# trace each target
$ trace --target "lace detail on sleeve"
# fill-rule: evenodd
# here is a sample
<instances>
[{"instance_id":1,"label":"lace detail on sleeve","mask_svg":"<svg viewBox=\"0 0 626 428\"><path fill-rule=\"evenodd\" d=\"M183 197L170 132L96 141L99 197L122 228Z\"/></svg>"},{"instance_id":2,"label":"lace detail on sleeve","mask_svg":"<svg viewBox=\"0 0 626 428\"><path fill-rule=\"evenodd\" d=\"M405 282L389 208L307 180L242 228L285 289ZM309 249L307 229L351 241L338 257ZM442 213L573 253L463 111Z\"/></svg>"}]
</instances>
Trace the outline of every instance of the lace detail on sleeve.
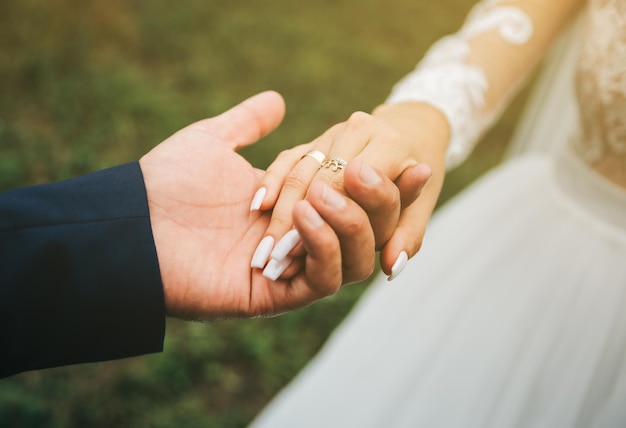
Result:
<instances>
[{"instance_id":1,"label":"lace detail on sleeve","mask_svg":"<svg viewBox=\"0 0 626 428\"><path fill-rule=\"evenodd\" d=\"M508 98L503 96L496 106L487 106L486 95L491 84L484 69L479 63L473 63L470 59L472 52L471 42L476 37L492 32L512 46L518 46L527 43L533 35L533 20L520 8L501 5L502 1L496 0L485 0L474 7L460 31L453 35L445 37L431 47L424 58L413 72L408 75L395 86L387 102L394 103L409 101L419 101L428 103L441 110L447 119L451 130L451 137L446 155L446 164L449 169L462 162L471 152L476 142L482 133L498 115Z\"/></svg>"},{"instance_id":2,"label":"lace detail on sleeve","mask_svg":"<svg viewBox=\"0 0 626 428\"><path fill-rule=\"evenodd\" d=\"M622 181L626 180L626 98L626 3L621 0L592 0L590 10L586 17L584 37L581 43L582 51L576 75L577 93L581 115L582 138L575 141L577 151L591 164L599 167L602 172L616 177L618 171L612 165L620 166Z\"/></svg>"}]
</instances>

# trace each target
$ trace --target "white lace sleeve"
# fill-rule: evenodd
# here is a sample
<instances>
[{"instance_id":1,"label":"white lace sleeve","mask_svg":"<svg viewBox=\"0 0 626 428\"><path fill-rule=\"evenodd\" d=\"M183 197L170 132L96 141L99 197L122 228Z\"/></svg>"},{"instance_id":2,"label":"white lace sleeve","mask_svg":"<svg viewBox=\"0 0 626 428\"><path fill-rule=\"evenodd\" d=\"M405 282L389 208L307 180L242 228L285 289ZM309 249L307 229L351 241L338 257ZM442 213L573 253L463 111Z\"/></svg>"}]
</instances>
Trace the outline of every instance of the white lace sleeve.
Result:
<instances>
[{"instance_id":1,"label":"white lace sleeve","mask_svg":"<svg viewBox=\"0 0 626 428\"><path fill-rule=\"evenodd\" d=\"M436 42L415 69L394 87L387 103L414 101L426 102L441 110L449 123L451 136L446 155L446 166L451 168L459 164L469 155L480 136L498 116L522 82L545 52L551 41L582 2L577 0L484 0L474 7L459 31Z\"/></svg>"}]
</instances>

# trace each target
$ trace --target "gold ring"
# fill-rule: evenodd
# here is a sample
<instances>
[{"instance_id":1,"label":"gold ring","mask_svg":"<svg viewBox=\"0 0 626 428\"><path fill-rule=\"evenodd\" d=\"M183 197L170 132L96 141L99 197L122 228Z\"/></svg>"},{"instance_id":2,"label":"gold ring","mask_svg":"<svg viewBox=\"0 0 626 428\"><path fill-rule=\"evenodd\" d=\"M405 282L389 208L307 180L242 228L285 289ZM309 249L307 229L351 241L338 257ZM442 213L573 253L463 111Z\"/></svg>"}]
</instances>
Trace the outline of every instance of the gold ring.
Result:
<instances>
[{"instance_id":1,"label":"gold ring","mask_svg":"<svg viewBox=\"0 0 626 428\"><path fill-rule=\"evenodd\" d=\"M308 156L314 159L319 163L321 167L324 162L326 159L326 155L320 151L318 150L311 150L301 157L301 159L302 159Z\"/></svg>"},{"instance_id":2,"label":"gold ring","mask_svg":"<svg viewBox=\"0 0 626 428\"><path fill-rule=\"evenodd\" d=\"M340 170L344 169L347 164L347 162L341 158L339 157L332 157L324 160L321 166L327 168L331 169L334 172L340 171Z\"/></svg>"}]
</instances>

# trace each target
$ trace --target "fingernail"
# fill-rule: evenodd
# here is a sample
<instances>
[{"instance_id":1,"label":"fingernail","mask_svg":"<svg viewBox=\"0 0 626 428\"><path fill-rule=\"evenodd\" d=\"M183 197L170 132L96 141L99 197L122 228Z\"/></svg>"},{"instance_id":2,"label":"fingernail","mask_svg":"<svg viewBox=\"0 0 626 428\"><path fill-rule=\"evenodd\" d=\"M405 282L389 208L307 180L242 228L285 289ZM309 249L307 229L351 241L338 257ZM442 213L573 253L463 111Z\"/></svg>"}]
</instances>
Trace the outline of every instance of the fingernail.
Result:
<instances>
[{"instance_id":1,"label":"fingernail","mask_svg":"<svg viewBox=\"0 0 626 428\"><path fill-rule=\"evenodd\" d=\"M267 191L266 187L262 187L257 190L257 191L254 196L250 206L250 211L254 211L259 210L264 199Z\"/></svg>"},{"instance_id":2,"label":"fingernail","mask_svg":"<svg viewBox=\"0 0 626 428\"><path fill-rule=\"evenodd\" d=\"M285 271L290 264L292 260L289 256L280 261L273 259L271 259L263 271L263 276L275 282L281 274Z\"/></svg>"},{"instance_id":3,"label":"fingernail","mask_svg":"<svg viewBox=\"0 0 626 428\"><path fill-rule=\"evenodd\" d=\"M391 274L388 278L388 282L393 280L402 272L406 265L408 261L408 256L406 252L402 251L399 255L392 267L391 270Z\"/></svg>"},{"instance_id":4,"label":"fingernail","mask_svg":"<svg viewBox=\"0 0 626 428\"><path fill-rule=\"evenodd\" d=\"M273 247L274 243L274 239L270 236L265 236L260 242L256 249L254 254L252 258L251 265L252 268L263 268L266 264L269 255Z\"/></svg>"},{"instance_id":5,"label":"fingernail","mask_svg":"<svg viewBox=\"0 0 626 428\"><path fill-rule=\"evenodd\" d=\"M322 226L324 223L324 221L317 211L309 204L307 208L305 209L304 213L304 217L307 222L312 226L315 228Z\"/></svg>"},{"instance_id":6,"label":"fingernail","mask_svg":"<svg viewBox=\"0 0 626 428\"><path fill-rule=\"evenodd\" d=\"M364 162L361 163L360 176L361 180L368 186L374 186L381 182L381 178L369 165Z\"/></svg>"},{"instance_id":7,"label":"fingernail","mask_svg":"<svg viewBox=\"0 0 626 428\"><path fill-rule=\"evenodd\" d=\"M338 192L328 185L324 183L324 188L322 196L323 201L328 205L333 208L343 208L346 204L345 198Z\"/></svg>"},{"instance_id":8,"label":"fingernail","mask_svg":"<svg viewBox=\"0 0 626 428\"><path fill-rule=\"evenodd\" d=\"M279 261L283 260L296 245L301 241L301 237L296 229L292 229L283 236L279 241L275 247L271 254L271 258L275 260Z\"/></svg>"}]
</instances>

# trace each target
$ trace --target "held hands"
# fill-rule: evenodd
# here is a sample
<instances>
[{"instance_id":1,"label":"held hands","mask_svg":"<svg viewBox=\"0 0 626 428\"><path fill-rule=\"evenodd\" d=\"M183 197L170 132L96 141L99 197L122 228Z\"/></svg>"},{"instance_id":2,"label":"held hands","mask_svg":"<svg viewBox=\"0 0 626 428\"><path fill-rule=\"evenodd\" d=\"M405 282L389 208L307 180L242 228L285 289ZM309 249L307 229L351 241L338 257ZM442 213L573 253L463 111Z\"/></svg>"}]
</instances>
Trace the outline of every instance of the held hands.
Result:
<instances>
[{"instance_id":1,"label":"held hands","mask_svg":"<svg viewBox=\"0 0 626 428\"><path fill-rule=\"evenodd\" d=\"M355 202L321 184L312 186L306 199L291 204L289 218L300 236L302 253L293 259L289 278L273 281L263 276L260 270L250 268L253 253L269 224L271 215L267 212L250 212L249 203L264 174L236 153L237 149L255 142L276 128L284 117L284 102L276 92L265 92L249 99L219 116L192 124L173 135L144 156L140 161L146 187L153 231L162 278L168 314L184 318L207 319L235 316L251 316L272 315L309 304L338 290L341 285L363 279L373 271L375 239L368 218L368 213ZM352 185L356 192L374 191L371 206L382 207L386 202L380 189L394 185L382 179L377 185L365 184L356 177Z\"/></svg>"},{"instance_id":2,"label":"held hands","mask_svg":"<svg viewBox=\"0 0 626 428\"><path fill-rule=\"evenodd\" d=\"M286 268L283 277L287 277L294 269L286 267L291 256L302 254L298 233L292 229L291 212L294 205L322 184L330 191L347 195L367 211L374 232L376 249L381 251L381 267L391 280L401 271L407 260L419 250L425 229L441 189L445 167L444 158L449 132L448 124L442 114L431 106L420 103L406 103L395 105L382 105L371 115L359 112L352 115L347 121L334 126L310 143L282 152L268 169L252 202L251 210L273 210L272 219L263 239L256 252L253 267L263 267L270 258L263 274L276 279L283 271L277 267Z\"/></svg>"}]
</instances>

